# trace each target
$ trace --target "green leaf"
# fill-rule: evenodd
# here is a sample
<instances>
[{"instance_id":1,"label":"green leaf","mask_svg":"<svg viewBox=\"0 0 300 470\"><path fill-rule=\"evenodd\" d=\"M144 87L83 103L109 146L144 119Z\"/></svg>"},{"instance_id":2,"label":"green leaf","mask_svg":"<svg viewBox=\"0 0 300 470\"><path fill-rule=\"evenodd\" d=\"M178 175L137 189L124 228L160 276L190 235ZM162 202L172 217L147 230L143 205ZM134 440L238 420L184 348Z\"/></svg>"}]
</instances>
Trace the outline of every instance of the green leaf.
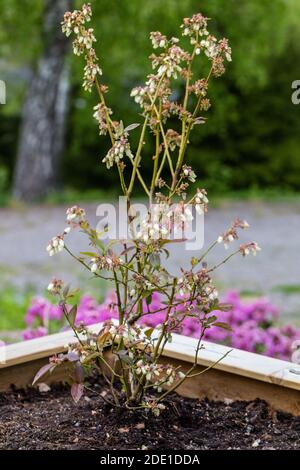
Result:
<instances>
[{"instance_id":1,"label":"green leaf","mask_svg":"<svg viewBox=\"0 0 300 470\"><path fill-rule=\"evenodd\" d=\"M89 257L96 257L97 255L95 253L89 252L80 252L81 255Z\"/></svg>"},{"instance_id":2,"label":"green leaf","mask_svg":"<svg viewBox=\"0 0 300 470\"><path fill-rule=\"evenodd\" d=\"M152 300L152 294L151 294L147 296L146 299L146 304L149 306L151 304Z\"/></svg>"},{"instance_id":3,"label":"green leaf","mask_svg":"<svg viewBox=\"0 0 300 470\"><path fill-rule=\"evenodd\" d=\"M68 285L64 288L63 292L63 296L65 299L68 295L70 288L70 286Z\"/></svg>"},{"instance_id":4,"label":"green leaf","mask_svg":"<svg viewBox=\"0 0 300 470\"><path fill-rule=\"evenodd\" d=\"M88 364L94 360L95 359L99 357L102 357L102 354L98 352L93 352L95 353L92 353L87 356L86 355L82 361L83 364Z\"/></svg>"},{"instance_id":5,"label":"green leaf","mask_svg":"<svg viewBox=\"0 0 300 470\"><path fill-rule=\"evenodd\" d=\"M214 323L217 319L218 318L214 315L212 316L208 318L207 317L206 324L210 324Z\"/></svg>"},{"instance_id":6,"label":"green leaf","mask_svg":"<svg viewBox=\"0 0 300 470\"><path fill-rule=\"evenodd\" d=\"M214 325L215 326L219 327L228 331L233 331L230 325L224 322L215 322Z\"/></svg>"},{"instance_id":7,"label":"green leaf","mask_svg":"<svg viewBox=\"0 0 300 470\"><path fill-rule=\"evenodd\" d=\"M140 126L140 124L138 123L134 123L128 126L124 129L124 132L129 132Z\"/></svg>"},{"instance_id":8,"label":"green leaf","mask_svg":"<svg viewBox=\"0 0 300 470\"><path fill-rule=\"evenodd\" d=\"M144 332L144 333L147 338L150 338L154 330L154 328L150 328L148 329Z\"/></svg>"},{"instance_id":9,"label":"green leaf","mask_svg":"<svg viewBox=\"0 0 300 470\"><path fill-rule=\"evenodd\" d=\"M141 293L141 298L145 298L145 299L150 296L152 299L151 295L152 297L152 292L150 291L145 291Z\"/></svg>"},{"instance_id":10,"label":"green leaf","mask_svg":"<svg viewBox=\"0 0 300 470\"><path fill-rule=\"evenodd\" d=\"M130 365L133 364L133 359L130 358L127 351L125 350L120 350L122 351L118 351L117 354L120 360L126 364Z\"/></svg>"},{"instance_id":11,"label":"green leaf","mask_svg":"<svg viewBox=\"0 0 300 470\"><path fill-rule=\"evenodd\" d=\"M97 246L103 251L101 252L105 252L105 246L103 242L98 238L97 237L96 242Z\"/></svg>"},{"instance_id":12,"label":"green leaf","mask_svg":"<svg viewBox=\"0 0 300 470\"><path fill-rule=\"evenodd\" d=\"M153 253L149 256L149 260L150 264L156 268L158 268L161 264L160 255L157 253Z\"/></svg>"}]
</instances>

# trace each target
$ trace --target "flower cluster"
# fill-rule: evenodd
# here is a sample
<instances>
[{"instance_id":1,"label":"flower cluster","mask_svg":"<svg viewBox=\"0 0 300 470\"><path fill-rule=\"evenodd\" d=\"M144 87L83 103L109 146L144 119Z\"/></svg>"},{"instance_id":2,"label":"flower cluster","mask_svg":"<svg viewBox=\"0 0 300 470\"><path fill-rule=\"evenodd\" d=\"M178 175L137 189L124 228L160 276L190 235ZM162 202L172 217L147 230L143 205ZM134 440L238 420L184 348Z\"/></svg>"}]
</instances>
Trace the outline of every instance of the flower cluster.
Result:
<instances>
[{"instance_id":1,"label":"flower cluster","mask_svg":"<svg viewBox=\"0 0 300 470\"><path fill-rule=\"evenodd\" d=\"M194 183L196 181L196 177L197 177L191 166L185 165L182 168L181 178L187 178L190 182Z\"/></svg>"},{"instance_id":2,"label":"flower cluster","mask_svg":"<svg viewBox=\"0 0 300 470\"><path fill-rule=\"evenodd\" d=\"M139 86L132 89L131 94L137 104L139 104L145 112L152 111L153 104L152 100L153 100L155 96L161 100L163 106L167 106L169 103L168 99L172 92L170 86L169 79L165 78L162 79L158 76L153 74L149 74L145 86Z\"/></svg>"},{"instance_id":3,"label":"flower cluster","mask_svg":"<svg viewBox=\"0 0 300 470\"><path fill-rule=\"evenodd\" d=\"M81 27L85 25L85 23L91 21L92 13L91 4L84 4L81 10L75 10L72 12L65 12L64 19L62 23L62 31L68 38L73 32L77 35L80 31Z\"/></svg>"},{"instance_id":4,"label":"flower cluster","mask_svg":"<svg viewBox=\"0 0 300 470\"><path fill-rule=\"evenodd\" d=\"M66 213L67 217L67 223L73 226L73 227L77 227L81 225L82 223L86 222L86 215L85 210L81 208L78 206L74 206L72 207L67 209Z\"/></svg>"},{"instance_id":5,"label":"flower cluster","mask_svg":"<svg viewBox=\"0 0 300 470\"><path fill-rule=\"evenodd\" d=\"M99 333L101 338L101 335L106 335L106 341L110 340L110 339L118 344L122 341L122 345L129 351L129 358L130 356L130 351L132 355L133 350L138 350L141 354L146 353L150 353L153 349L153 345L151 341L140 327L136 325L116 325L108 321L104 326L103 330Z\"/></svg>"},{"instance_id":6,"label":"flower cluster","mask_svg":"<svg viewBox=\"0 0 300 470\"><path fill-rule=\"evenodd\" d=\"M52 256L62 251L64 251L63 250L65 246L64 239L64 235L60 235L52 238L48 245L46 249L50 257L51 256Z\"/></svg>"},{"instance_id":7,"label":"flower cluster","mask_svg":"<svg viewBox=\"0 0 300 470\"><path fill-rule=\"evenodd\" d=\"M46 248L46 250L48 253L50 257L63 251L65 247L65 236L69 234L70 233L71 227L66 227L61 235L58 235L52 238Z\"/></svg>"},{"instance_id":8,"label":"flower cluster","mask_svg":"<svg viewBox=\"0 0 300 470\"><path fill-rule=\"evenodd\" d=\"M91 262L91 272L95 273L98 271L107 270L105 271L113 270L120 267L121 266L123 262L122 258L119 257L114 254L110 254L112 255L104 256L100 256L96 258L92 258L90 264Z\"/></svg>"},{"instance_id":9,"label":"flower cluster","mask_svg":"<svg viewBox=\"0 0 300 470\"><path fill-rule=\"evenodd\" d=\"M177 372L175 368L169 365L155 364L152 363L148 364L143 361L144 360L139 360L136 364L136 372L139 376L143 375L149 381L153 382L153 388L157 390L158 393L162 392L164 386L170 386L174 383L177 378L182 378L183 374L181 372Z\"/></svg>"},{"instance_id":10,"label":"flower cluster","mask_svg":"<svg viewBox=\"0 0 300 470\"><path fill-rule=\"evenodd\" d=\"M142 240L146 243L152 243L153 240L158 240L166 237L170 234L169 227L169 223L166 223L165 216L162 212L161 216L163 217L161 219L157 219L155 215L152 214L152 216L149 214L142 220L139 226L139 229L136 234L136 238Z\"/></svg>"},{"instance_id":11,"label":"flower cluster","mask_svg":"<svg viewBox=\"0 0 300 470\"><path fill-rule=\"evenodd\" d=\"M256 256L257 252L261 251L261 249L256 242L249 242L251 243L239 245L241 246L240 247L239 250L244 257L250 254Z\"/></svg>"},{"instance_id":12,"label":"flower cluster","mask_svg":"<svg viewBox=\"0 0 300 470\"><path fill-rule=\"evenodd\" d=\"M212 73L215 77L219 77L224 74L225 70L224 62L226 58L227 62L231 62L231 49L226 38L218 41L213 35L210 35L207 29L208 19L200 14L196 14L191 18L185 18L182 26L183 30L183 35L190 37L191 44L194 44L195 48L195 54L198 55L203 51L206 56L212 61ZM205 87L203 91L203 82L202 83L198 81L197 85L191 86L191 91L195 92L198 97L204 91L206 93Z\"/></svg>"},{"instance_id":13,"label":"flower cluster","mask_svg":"<svg viewBox=\"0 0 300 470\"><path fill-rule=\"evenodd\" d=\"M124 155L128 156L129 158L133 157L128 139L125 135L123 135L115 142L112 148L108 151L107 155L103 158L102 162L106 164L107 169L109 169L115 165L113 164L119 164L124 157Z\"/></svg>"},{"instance_id":14,"label":"flower cluster","mask_svg":"<svg viewBox=\"0 0 300 470\"><path fill-rule=\"evenodd\" d=\"M91 21L92 13L91 4L84 4L81 10L76 10L72 12L66 12L62 24L62 31L68 38L72 33L76 36L73 42L73 50L74 54L79 56L85 54L86 64L84 70L84 77L83 86L86 91L91 91L97 75L102 75L102 71L98 64L98 59L95 51L93 45L96 41L93 28L86 28L85 24Z\"/></svg>"},{"instance_id":15,"label":"flower cluster","mask_svg":"<svg viewBox=\"0 0 300 470\"><path fill-rule=\"evenodd\" d=\"M168 43L167 38L166 36L159 32L151 32L150 34L150 38L154 49L160 48L164 48L166 47Z\"/></svg>"},{"instance_id":16,"label":"flower cluster","mask_svg":"<svg viewBox=\"0 0 300 470\"><path fill-rule=\"evenodd\" d=\"M62 280L54 278L49 284L47 289L51 294L55 295L59 295L61 292L64 286L64 282Z\"/></svg>"},{"instance_id":17,"label":"flower cluster","mask_svg":"<svg viewBox=\"0 0 300 470\"><path fill-rule=\"evenodd\" d=\"M198 187L194 200L196 211L200 214L207 212L207 209L209 201L207 195L207 191L204 189L199 189Z\"/></svg>"},{"instance_id":18,"label":"flower cluster","mask_svg":"<svg viewBox=\"0 0 300 470\"><path fill-rule=\"evenodd\" d=\"M154 54L151 56L153 69L158 69L157 72L158 77L167 76L168 78L172 78L177 79L178 75L180 75L182 71L182 63L187 63L190 59L190 55L177 45L173 44L169 49L158 56Z\"/></svg>"},{"instance_id":19,"label":"flower cluster","mask_svg":"<svg viewBox=\"0 0 300 470\"><path fill-rule=\"evenodd\" d=\"M230 243L239 238L238 233L238 229L245 229L249 228L249 223L248 225L247 221L242 221L241 219L237 218L232 224L230 228L228 230L218 237L218 243L224 243L225 250L226 249L228 249Z\"/></svg>"},{"instance_id":20,"label":"flower cluster","mask_svg":"<svg viewBox=\"0 0 300 470\"><path fill-rule=\"evenodd\" d=\"M194 219L192 212L192 205L181 203L173 206L163 200L155 204L151 205L147 214L141 220L135 221L132 225L132 234L135 239L140 239L149 244L156 240L164 240L174 234L175 238L179 237L187 227Z\"/></svg>"},{"instance_id":21,"label":"flower cluster","mask_svg":"<svg viewBox=\"0 0 300 470\"><path fill-rule=\"evenodd\" d=\"M100 135L106 135L108 130L107 116L113 115L112 114L112 110L105 105L104 103L100 103L94 107L94 117L97 121L99 125L99 131Z\"/></svg>"},{"instance_id":22,"label":"flower cluster","mask_svg":"<svg viewBox=\"0 0 300 470\"><path fill-rule=\"evenodd\" d=\"M191 41L193 45L194 43L194 37L199 35L200 36L206 36L209 34L207 30L208 20L208 18L204 16L200 13L194 15L190 18L184 18L183 23L181 26L183 30L182 34L184 35L182 36L187 36L191 37Z\"/></svg>"},{"instance_id":23,"label":"flower cluster","mask_svg":"<svg viewBox=\"0 0 300 470\"><path fill-rule=\"evenodd\" d=\"M218 293L216 289L212 284L212 280L206 268L203 267L195 273L193 270L187 271L183 271L182 277L178 279L179 295L182 297L188 299L190 298L191 293L193 293L193 299L190 303L190 307L194 308L195 306L193 303L194 299L203 310L208 310L212 306L218 298ZM184 303L185 306L188 302Z\"/></svg>"},{"instance_id":24,"label":"flower cluster","mask_svg":"<svg viewBox=\"0 0 300 470\"><path fill-rule=\"evenodd\" d=\"M202 79L198 80L191 85L189 87L189 91L190 93L194 93L196 96L197 97L205 97L207 94L208 87L208 83L206 79Z\"/></svg>"},{"instance_id":25,"label":"flower cluster","mask_svg":"<svg viewBox=\"0 0 300 470\"><path fill-rule=\"evenodd\" d=\"M175 151L176 147L180 147L181 141L181 135L176 132L176 131L172 129L168 129L166 133L166 141L171 151Z\"/></svg>"}]
</instances>

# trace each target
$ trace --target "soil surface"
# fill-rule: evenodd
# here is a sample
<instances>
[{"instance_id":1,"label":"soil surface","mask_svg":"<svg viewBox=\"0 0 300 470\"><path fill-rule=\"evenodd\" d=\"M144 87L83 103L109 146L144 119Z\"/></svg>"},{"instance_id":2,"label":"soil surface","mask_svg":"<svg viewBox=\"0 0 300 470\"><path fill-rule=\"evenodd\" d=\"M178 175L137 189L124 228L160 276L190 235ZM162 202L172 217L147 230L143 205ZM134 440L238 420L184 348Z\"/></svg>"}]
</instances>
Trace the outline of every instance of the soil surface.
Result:
<instances>
[{"instance_id":1,"label":"soil surface","mask_svg":"<svg viewBox=\"0 0 300 470\"><path fill-rule=\"evenodd\" d=\"M293 417L285 413L271 411L263 401L225 403L185 399L176 395L172 396L166 404L166 408L158 418L148 413L113 409L103 401L99 394L90 393L77 405L72 402L69 388L57 387L46 393L30 390L0 395L0 449L45 450L72 449L91 449L106 450L121 449L168 450L245 449L300 449L300 417Z\"/></svg>"}]
</instances>

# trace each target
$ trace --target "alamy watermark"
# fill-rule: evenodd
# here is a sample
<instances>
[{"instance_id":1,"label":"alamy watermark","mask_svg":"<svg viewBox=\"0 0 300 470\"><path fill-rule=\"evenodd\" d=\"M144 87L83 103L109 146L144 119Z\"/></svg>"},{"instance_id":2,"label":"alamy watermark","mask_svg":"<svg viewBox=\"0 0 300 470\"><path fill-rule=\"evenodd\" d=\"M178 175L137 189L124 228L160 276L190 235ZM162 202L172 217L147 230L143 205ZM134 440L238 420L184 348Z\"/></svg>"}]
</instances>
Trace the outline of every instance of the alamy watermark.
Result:
<instances>
[{"instance_id":1,"label":"alamy watermark","mask_svg":"<svg viewBox=\"0 0 300 470\"><path fill-rule=\"evenodd\" d=\"M101 204L97 207L96 214L100 221L98 222L96 230L104 240L139 240L145 243L162 239L167 241L184 242L186 251L200 250L204 244L204 211L200 206L196 208L191 204L169 204L165 203L153 204L149 207L147 204L139 203L132 204L128 210L126 197L119 197L118 204Z\"/></svg>"},{"instance_id":2,"label":"alamy watermark","mask_svg":"<svg viewBox=\"0 0 300 470\"><path fill-rule=\"evenodd\" d=\"M292 82L292 89L295 90L292 94L291 99L292 103L295 105L299 105L300 103L300 80L296 80Z\"/></svg>"},{"instance_id":3,"label":"alamy watermark","mask_svg":"<svg viewBox=\"0 0 300 470\"><path fill-rule=\"evenodd\" d=\"M0 80L0 105L5 105L6 103L6 83L2 80Z\"/></svg>"}]
</instances>

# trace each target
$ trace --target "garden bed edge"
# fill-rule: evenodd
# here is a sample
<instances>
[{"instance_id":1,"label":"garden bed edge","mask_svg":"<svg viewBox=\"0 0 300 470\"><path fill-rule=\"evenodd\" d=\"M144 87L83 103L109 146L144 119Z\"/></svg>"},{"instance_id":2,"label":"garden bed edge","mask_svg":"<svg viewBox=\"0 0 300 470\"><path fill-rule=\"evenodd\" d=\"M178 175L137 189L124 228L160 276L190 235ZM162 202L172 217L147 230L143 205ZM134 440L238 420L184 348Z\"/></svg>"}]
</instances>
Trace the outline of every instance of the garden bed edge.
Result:
<instances>
[{"instance_id":1,"label":"garden bed edge","mask_svg":"<svg viewBox=\"0 0 300 470\"><path fill-rule=\"evenodd\" d=\"M300 415L300 365L240 350L209 342L203 341L203 348L199 351L198 362L198 370L211 366L221 359L223 359L206 373L187 380L178 390L180 394L193 398L200 398L207 397L214 400L251 400L258 398L265 400L274 408L289 412L295 415ZM49 357L62 352L66 350L69 343L77 343L72 330L52 335L6 346L2 352L2 364L0 361L0 392L7 391L12 385L17 388L21 388L31 384L33 378L39 367L46 363ZM186 371L194 361L194 357L197 341L196 339L174 334L172 343L167 344L164 353L163 361L179 365ZM65 372L59 370L44 381L51 383L63 380ZM96 332L100 330L101 324L90 326L91 330ZM223 357L227 352L227 356Z\"/></svg>"}]
</instances>

